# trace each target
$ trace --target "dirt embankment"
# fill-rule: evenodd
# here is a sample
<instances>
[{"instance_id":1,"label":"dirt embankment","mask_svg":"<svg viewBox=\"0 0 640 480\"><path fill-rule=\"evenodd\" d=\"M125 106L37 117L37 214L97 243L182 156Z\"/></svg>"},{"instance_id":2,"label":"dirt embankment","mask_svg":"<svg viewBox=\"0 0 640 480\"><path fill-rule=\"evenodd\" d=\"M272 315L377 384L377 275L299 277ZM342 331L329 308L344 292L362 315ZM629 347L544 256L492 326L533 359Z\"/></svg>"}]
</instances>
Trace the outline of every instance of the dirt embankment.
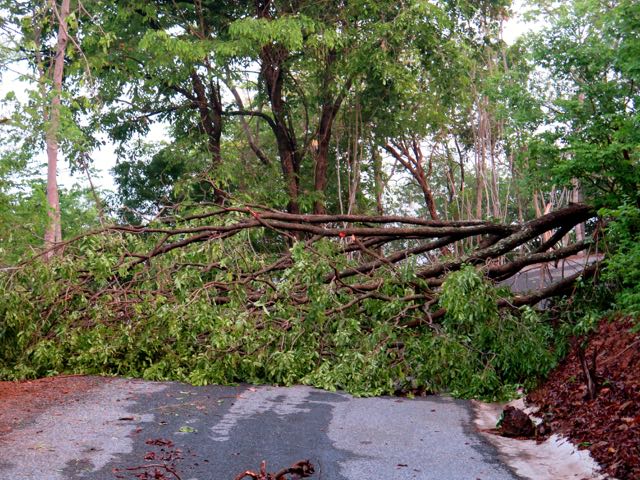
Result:
<instances>
[{"instance_id":1,"label":"dirt embankment","mask_svg":"<svg viewBox=\"0 0 640 480\"><path fill-rule=\"evenodd\" d=\"M551 375L546 383L529 395L528 400L541 407L539 414L545 416L553 432L568 436L578 447L589 449L592 455L602 466L605 473L621 480L640 479L640 333L631 332L635 322L627 317L611 321L603 319L597 331L590 336L584 356L588 365L595 373L596 394L594 399L589 399L585 377L576 346L564 361ZM593 363L595 357L595 369Z\"/></svg>"}]
</instances>

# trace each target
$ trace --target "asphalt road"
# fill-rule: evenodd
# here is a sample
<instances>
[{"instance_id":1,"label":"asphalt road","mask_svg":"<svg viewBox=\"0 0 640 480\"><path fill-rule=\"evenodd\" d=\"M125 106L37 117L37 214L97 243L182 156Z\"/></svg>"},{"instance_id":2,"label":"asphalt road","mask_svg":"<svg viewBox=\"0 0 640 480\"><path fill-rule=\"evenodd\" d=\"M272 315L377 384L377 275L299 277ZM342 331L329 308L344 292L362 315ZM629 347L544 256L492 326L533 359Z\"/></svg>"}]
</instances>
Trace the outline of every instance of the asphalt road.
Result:
<instances>
[{"instance_id":1,"label":"asphalt road","mask_svg":"<svg viewBox=\"0 0 640 480\"><path fill-rule=\"evenodd\" d=\"M510 287L512 291L521 293L542 288L548 286L557 281L580 272L587 266L601 259L602 255L593 254L591 255L576 255L560 261L556 265L552 262L542 266L538 265L523 269L522 271L502 283L502 284Z\"/></svg>"},{"instance_id":2,"label":"asphalt road","mask_svg":"<svg viewBox=\"0 0 640 480\"><path fill-rule=\"evenodd\" d=\"M122 379L113 379L69 402L52 407L28 425L5 436L0 443L0 478L13 480L112 479L232 480L244 470L257 471L262 460L267 461L267 471L275 472L302 459L309 459L317 471L310 479L339 480L399 480L403 479L466 480L502 480L518 478L498 460L496 449L476 432L471 420L471 403L438 396L417 399L383 398L356 398L340 393L331 393L307 387L194 387L178 383L156 383Z\"/></svg>"}]
</instances>

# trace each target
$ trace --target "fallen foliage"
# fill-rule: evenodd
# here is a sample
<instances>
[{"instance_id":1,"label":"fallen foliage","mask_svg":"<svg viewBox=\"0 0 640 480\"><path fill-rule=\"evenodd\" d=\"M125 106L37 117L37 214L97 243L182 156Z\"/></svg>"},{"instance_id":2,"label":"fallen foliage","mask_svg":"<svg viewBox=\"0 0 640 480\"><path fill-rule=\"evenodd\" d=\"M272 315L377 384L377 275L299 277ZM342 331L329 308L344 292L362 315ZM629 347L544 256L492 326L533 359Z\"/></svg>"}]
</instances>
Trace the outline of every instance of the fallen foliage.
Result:
<instances>
[{"instance_id":1,"label":"fallen foliage","mask_svg":"<svg viewBox=\"0 0 640 480\"><path fill-rule=\"evenodd\" d=\"M597 330L590 335L584 353L586 359L595 359L595 379L596 385L595 398L589 400L589 392L580 358L581 345L576 345L565 359L544 384L529 395L527 400L541 407L540 413L553 431L567 436L580 448L587 448L606 473L620 480L640 479L640 332L631 330L638 325L632 318L619 318L611 320L602 320Z\"/></svg>"},{"instance_id":2,"label":"fallen foliage","mask_svg":"<svg viewBox=\"0 0 640 480\"><path fill-rule=\"evenodd\" d=\"M241 480L247 477L256 480L296 480L310 477L315 471L314 466L307 460L302 460L297 462L290 467L281 470L276 473L268 473L266 470L266 461L261 462L260 472L258 473L248 470L235 477L235 480Z\"/></svg>"},{"instance_id":3,"label":"fallen foliage","mask_svg":"<svg viewBox=\"0 0 640 480\"><path fill-rule=\"evenodd\" d=\"M49 377L36 380L19 381L0 381L0 437L1 443L1 437L27 424L32 421L50 407L56 405L76 399L92 389L110 380L109 378L81 376L73 375L62 375L55 377Z\"/></svg>"}]
</instances>

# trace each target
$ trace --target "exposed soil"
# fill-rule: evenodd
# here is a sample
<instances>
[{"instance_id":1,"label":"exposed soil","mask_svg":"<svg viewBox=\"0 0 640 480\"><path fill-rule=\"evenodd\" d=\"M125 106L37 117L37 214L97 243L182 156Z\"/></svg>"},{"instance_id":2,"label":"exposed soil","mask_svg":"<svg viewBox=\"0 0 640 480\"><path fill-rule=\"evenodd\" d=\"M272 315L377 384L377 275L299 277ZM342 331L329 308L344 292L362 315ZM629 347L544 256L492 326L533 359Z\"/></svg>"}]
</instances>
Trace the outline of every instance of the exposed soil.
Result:
<instances>
[{"instance_id":1,"label":"exposed soil","mask_svg":"<svg viewBox=\"0 0 640 480\"><path fill-rule=\"evenodd\" d=\"M586 379L579 358L577 344L563 362L550 376L546 383L529 395L527 400L541 407L540 414L545 417L552 432L566 435L580 448L588 448L592 456L604 467L602 472L621 480L640 479L640 333L629 332L635 323L628 317L611 321L603 320L595 333L590 336L584 357L591 369L595 357L596 394L594 400L589 399Z\"/></svg>"},{"instance_id":2,"label":"exposed soil","mask_svg":"<svg viewBox=\"0 0 640 480\"><path fill-rule=\"evenodd\" d=\"M530 438L536 434L536 429L534 424L530 417L523 411L512 406L507 406L503 411L499 429L500 434L507 437L520 438Z\"/></svg>"},{"instance_id":3,"label":"exposed soil","mask_svg":"<svg viewBox=\"0 0 640 480\"><path fill-rule=\"evenodd\" d=\"M27 424L51 406L79 400L83 396L93 388L109 380L108 378L66 375L29 381L12 382L6 381L0 382L0 443L3 436L18 428Z\"/></svg>"}]
</instances>

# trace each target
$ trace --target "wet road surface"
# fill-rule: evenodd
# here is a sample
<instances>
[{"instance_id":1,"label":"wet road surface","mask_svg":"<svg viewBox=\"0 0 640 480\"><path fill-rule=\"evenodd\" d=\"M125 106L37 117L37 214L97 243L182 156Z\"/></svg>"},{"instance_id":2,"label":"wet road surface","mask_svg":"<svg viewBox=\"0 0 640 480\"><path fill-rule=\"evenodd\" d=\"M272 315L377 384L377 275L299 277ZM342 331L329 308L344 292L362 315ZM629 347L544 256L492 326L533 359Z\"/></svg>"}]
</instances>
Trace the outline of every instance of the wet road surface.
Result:
<instances>
[{"instance_id":1,"label":"wet road surface","mask_svg":"<svg viewBox=\"0 0 640 480\"><path fill-rule=\"evenodd\" d=\"M51 407L28 424L0 438L0 478L13 480L116 479L232 480L244 470L258 471L261 460L267 461L267 470L273 472L308 458L317 470L311 479L338 480L464 479L503 480L518 478L498 460L496 449L476 432L471 419L471 403L438 396L417 399L385 398L355 398L345 394L327 392L303 386L287 388L265 386L257 387L195 387L178 383L161 383L109 378L104 384Z\"/></svg>"}]
</instances>

